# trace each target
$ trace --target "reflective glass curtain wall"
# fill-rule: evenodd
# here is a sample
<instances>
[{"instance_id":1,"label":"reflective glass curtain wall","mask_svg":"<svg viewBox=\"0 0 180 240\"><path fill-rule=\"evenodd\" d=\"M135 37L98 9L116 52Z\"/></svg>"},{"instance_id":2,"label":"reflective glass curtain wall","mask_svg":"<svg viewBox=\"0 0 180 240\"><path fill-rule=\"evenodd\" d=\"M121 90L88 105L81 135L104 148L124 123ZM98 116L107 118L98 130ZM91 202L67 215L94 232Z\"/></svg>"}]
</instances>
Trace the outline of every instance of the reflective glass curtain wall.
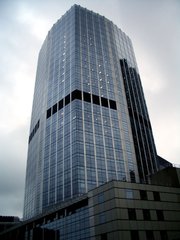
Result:
<instances>
[{"instance_id":1,"label":"reflective glass curtain wall","mask_svg":"<svg viewBox=\"0 0 180 240\"><path fill-rule=\"evenodd\" d=\"M129 65L138 72L130 39L108 19L79 6L75 5L56 23L49 32L41 49L39 56L34 96L30 131L26 177L24 209L24 219L30 218L55 205L61 202L80 195L108 181L115 179L124 181L139 182L139 176L131 124L128 108L126 91L120 59L126 59Z\"/></svg>"}]
</instances>

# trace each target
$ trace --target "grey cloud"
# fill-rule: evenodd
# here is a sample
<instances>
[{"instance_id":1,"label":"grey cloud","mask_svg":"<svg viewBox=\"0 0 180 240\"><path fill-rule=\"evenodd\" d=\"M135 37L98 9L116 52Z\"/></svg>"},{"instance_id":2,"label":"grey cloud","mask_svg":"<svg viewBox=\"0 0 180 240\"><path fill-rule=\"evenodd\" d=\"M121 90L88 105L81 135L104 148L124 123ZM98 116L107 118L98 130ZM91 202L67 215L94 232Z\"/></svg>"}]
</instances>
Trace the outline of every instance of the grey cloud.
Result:
<instances>
[{"instance_id":1,"label":"grey cloud","mask_svg":"<svg viewBox=\"0 0 180 240\"><path fill-rule=\"evenodd\" d=\"M153 129L158 153L169 160L175 163L179 163L179 158L180 150L178 142L180 142L178 135L179 129L180 116L179 107L180 97L179 93L180 85L179 79L180 75L180 69L178 65L180 61L180 47L179 49L180 33L179 23L180 21L180 1L148 1L121 1L120 15L122 27L125 31L129 35L133 42L142 81L144 89Z\"/></svg>"},{"instance_id":2,"label":"grey cloud","mask_svg":"<svg viewBox=\"0 0 180 240\"><path fill-rule=\"evenodd\" d=\"M9 132L1 132L0 145L1 146L0 151L1 160L0 177L1 181L0 182L0 214L4 214L17 215L22 216L23 201L24 193L25 171L27 143L26 139L27 139L27 122L26 125L20 126L16 130ZM19 150L23 149L23 151Z\"/></svg>"}]
</instances>

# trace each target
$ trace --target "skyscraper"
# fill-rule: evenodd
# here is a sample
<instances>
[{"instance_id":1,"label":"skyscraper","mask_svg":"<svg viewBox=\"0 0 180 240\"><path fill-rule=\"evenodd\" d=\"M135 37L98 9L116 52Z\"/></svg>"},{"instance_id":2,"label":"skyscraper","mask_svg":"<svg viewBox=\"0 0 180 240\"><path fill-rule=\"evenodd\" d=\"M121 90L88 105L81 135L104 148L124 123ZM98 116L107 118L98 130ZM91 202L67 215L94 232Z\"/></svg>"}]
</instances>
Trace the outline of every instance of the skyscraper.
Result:
<instances>
[{"instance_id":1,"label":"skyscraper","mask_svg":"<svg viewBox=\"0 0 180 240\"><path fill-rule=\"evenodd\" d=\"M102 16L79 6L75 5L53 25L46 38L40 51L38 63L30 129L25 191L24 214L25 219L32 217L57 204L80 195L112 179L124 181L139 182L146 182L149 175L157 171L158 167L157 156L150 123L137 66L131 41L128 36L109 20Z\"/></svg>"}]
</instances>

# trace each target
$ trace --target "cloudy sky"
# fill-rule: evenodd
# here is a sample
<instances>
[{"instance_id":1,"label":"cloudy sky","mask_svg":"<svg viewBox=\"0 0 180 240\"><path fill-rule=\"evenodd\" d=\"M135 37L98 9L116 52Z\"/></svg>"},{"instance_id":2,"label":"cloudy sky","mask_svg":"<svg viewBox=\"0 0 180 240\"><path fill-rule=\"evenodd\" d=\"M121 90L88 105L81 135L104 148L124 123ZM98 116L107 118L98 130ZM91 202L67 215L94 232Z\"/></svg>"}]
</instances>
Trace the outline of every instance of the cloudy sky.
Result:
<instances>
[{"instance_id":1,"label":"cloudy sky","mask_svg":"<svg viewBox=\"0 0 180 240\"><path fill-rule=\"evenodd\" d=\"M180 110L179 106L180 100L180 64L180 32L180 0L81 0L77 1L71 0L0 0L0 115L0 215L17 215L22 217L26 161L31 110L37 62L38 53L44 39L48 31L55 22L75 3L106 16L122 29L132 39L141 77L151 121L158 154L168 160L176 164L180 164Z\"/></svg>"}]
</instances>

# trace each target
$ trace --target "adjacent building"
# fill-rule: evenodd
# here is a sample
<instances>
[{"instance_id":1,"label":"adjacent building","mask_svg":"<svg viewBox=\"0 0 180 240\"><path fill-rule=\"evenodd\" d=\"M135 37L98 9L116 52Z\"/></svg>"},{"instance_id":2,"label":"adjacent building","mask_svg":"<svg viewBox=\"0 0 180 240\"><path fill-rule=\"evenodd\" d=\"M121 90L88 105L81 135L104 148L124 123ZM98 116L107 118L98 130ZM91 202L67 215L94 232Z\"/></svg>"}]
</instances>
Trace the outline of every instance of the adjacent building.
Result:
<instances>
[{"instance_id":1,"label":"adjacent building","mask_svg":"<svg viewBox=\"0 0 180 240\"><path fill-rule=\"evenodd\" d=\"M180 191L179 187L171 187L147 184L132 183L113 180L76 198L54 206L51 210L34 218L28 220L13 228L9 231L4 232L4 234L0 235L0 239L7 240L50 240L99 240L176 240L180 239L180 206L179 201Z\"/></svg>"},{"instance_id":2,"label":"adjacent building","mask_svg":"<svg viewBox=\"0 0 180 240\"><path fill-rule=\"evenodd\" d=\"M14 226L20 223L20 219L18 217L14 216L0 216L0 233L12 227L13 226Z\"/></svg>"},{"instance_id":3,"label":"adjacent building","mask_svg":"<svg viewBox=\"0 0 180 240\"><path fill-rule=\"evenodd\" d=\"M131 41L128 36L109 20L102 16L79 6L75 5L56 22L48 33L39 54L30 130L26 176L24 211L24 220L33 217L60 203L76 198L101 185L112 180L146 183L150 175L159 169L159 165L150 122L139 74Z\"/></svg>"},{"instance_id":4,"label":"adjacent building","mask_svg":"<svg viewBox=\"0 0 180 240\"><path fill-rule=\"evenodd\" d=\"M170 166L165 168L151 176L151 180L150 180L152 184L165 186L172 187L180 187L180 168L172 167L174 166Z\"/></svg>"}]
</instances>

